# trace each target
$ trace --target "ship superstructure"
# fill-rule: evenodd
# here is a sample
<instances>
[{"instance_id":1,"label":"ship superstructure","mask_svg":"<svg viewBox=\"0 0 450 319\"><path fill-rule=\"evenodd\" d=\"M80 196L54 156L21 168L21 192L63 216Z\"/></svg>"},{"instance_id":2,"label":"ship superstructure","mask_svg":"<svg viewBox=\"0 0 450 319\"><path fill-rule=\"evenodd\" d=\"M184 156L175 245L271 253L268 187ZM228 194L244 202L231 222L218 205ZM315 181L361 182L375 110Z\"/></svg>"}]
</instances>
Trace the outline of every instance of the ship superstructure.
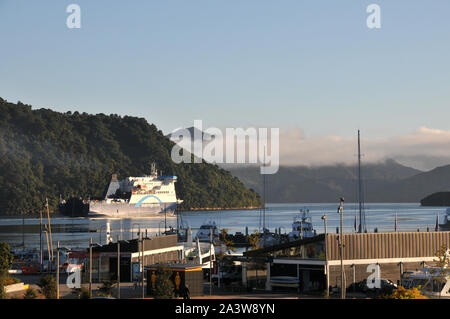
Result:
<instances>
[{"instance_id":1,"label":"ship superstructure","mask_svg":"<svg viewBox=\"0 0 450 319\"><path fill-rule=\"evenodd\" d=\"M128 177L123 180L118 180L117 175L113 174L104 199L100 201L90 201L90 214L95 215L118 216L116 217L128 216L130 217L149 216L167 213L172 214L176 208L177 204L183 202L176 197L175 183L177 180L177 176L159 176L154 163L151 165L151 174L138 177Z\"/></svg>"}]
</instances>

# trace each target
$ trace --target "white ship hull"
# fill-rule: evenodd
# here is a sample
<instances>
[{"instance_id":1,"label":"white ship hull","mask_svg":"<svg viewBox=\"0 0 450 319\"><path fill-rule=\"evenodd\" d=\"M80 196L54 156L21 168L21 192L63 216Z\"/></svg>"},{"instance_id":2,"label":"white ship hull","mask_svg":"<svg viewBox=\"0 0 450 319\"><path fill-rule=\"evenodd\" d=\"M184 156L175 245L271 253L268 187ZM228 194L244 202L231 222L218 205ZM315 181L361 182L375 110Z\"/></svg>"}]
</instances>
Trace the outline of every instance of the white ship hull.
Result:
<instances>
[{"instance_id":1,"label":"white ship hull","mask_svg":"<svg viewBox=\"0 0 450 319\"><path fill-rule=\"evenodd\" d=\"M171 203L166 205L162 204L158 204L146 206L141 206L137 207L134 205L127 203L105 203L91 202L89 216L92 217L100 217L105 216L109 217L126 218L148 217L169 216L173 215L177 203Z\"/></svg>"}]
</instances>

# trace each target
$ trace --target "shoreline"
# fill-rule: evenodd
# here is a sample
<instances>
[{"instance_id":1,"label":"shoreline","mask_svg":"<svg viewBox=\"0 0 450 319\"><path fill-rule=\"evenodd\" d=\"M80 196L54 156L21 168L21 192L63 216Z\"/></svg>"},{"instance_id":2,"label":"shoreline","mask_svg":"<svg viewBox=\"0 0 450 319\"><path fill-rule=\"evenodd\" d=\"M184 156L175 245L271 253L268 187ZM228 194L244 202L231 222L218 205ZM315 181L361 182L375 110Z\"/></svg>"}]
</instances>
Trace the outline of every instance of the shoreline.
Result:
<instances>
[{"instance_id":1,"label":"shoreline","mask_svg":"<svg viewBox=\"0 0 450 319\"><path fill-rule=\"evenodd\" d=\"M182 212L201 211L208 211L227 210L252 210L263 209L263 207L261 206L249 206L245 207L230 207L226 208L222 207L217 208L215 207L197 208L181 209L176 209L177 212Z\"/></svg>"}]
</instances>

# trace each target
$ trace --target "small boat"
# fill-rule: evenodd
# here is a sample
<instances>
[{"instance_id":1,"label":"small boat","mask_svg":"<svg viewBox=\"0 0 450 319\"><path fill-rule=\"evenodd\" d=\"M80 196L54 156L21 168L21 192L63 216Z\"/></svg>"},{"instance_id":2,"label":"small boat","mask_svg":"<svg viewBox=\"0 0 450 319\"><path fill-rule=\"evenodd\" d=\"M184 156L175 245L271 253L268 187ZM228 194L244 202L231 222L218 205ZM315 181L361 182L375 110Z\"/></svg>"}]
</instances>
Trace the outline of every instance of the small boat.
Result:
<instances>
[{"instance_id":1,"label":"small boat","mask_svg":"<svg viewBox=\"0 0 450 319\"><path fill-rule=\"evenodd\" d=\"M210 221L201 225L200 228L196 234L196 239L198 236L199 241L202 242L209 242L210 240L210 231L212 230L212 238L214 242L218 240L219 238L219 230L214 221Z\"/></svg>"},{"instance_id":2,"label":"small boat","mask_svg":"<svg viewBox=\"0 0 450 319\"><path fill-rule=\"evenodd\" d=\"M434 297L450 297L450 275L444 275L445 278L441 278L441 269L436 267L426 267L422 269L422 270L404 274L402 281L402 286L408 289L416 287L421 287L419 288L423 295Z\"/></svg>"},{"instance_id":3,"label":"small boat","mask_svg":"<svg viewBox=\"0 0 450 319\"><path fill-rule=\"evenodd\" d=\"M307 209L302 209L300 210L301 216L298 216L294 217L294 220L292 226L292 230L288 235L289 239L297 240L307 238L313 237L317 234L316 233L314 229L313 231L312 220L309 214L309 210Z\"/></svg>"},{"instance_id":4,"label":"small boat","mask_svg":"<svg viewBox=\"0 0 450 319\"><path fill-rule=\"evenodd\" d=\"M448 208L447 208L445 217L444 218L444 222L443 224L439 224L439 228L441 229L445 229L445 230L449 229L450 231L450 207Z\"/></svg>"}]
</instances>

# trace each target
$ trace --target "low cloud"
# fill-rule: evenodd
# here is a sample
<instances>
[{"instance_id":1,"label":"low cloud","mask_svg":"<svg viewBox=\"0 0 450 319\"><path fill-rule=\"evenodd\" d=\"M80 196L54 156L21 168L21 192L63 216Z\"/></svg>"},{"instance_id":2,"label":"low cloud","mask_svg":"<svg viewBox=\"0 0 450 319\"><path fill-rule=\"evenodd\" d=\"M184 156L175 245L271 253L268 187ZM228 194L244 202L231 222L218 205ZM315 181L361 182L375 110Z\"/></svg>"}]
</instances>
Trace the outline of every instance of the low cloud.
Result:
<instances>
[{"instance_id":1,"label":"low cloud","mask_svg":"<svg viewBox=\"0 0 450 319\"><path fill-rule=\"evenodd\" d=\"M370 138L364 137L361 142L364 162L376 162L391 158L396 160L406 165L425 170L441 165L450 164L450 131L421 127L412 133L386 138ZM357 159L357 136L353 137L328 136L322 137L306 137L300 129L280 130L280 165L310 165L314 166L336 164L355 164Z\"/></svg>"},{"instance_id":2,"label":"low cloud","mask_svg":"<svg viewBox=\"0 0 450 319\"><path fill-rule=\"evenodd\" d=\"M380 162L391 158L402 164L422 170L429 170L439 166L450 164L450 131L424 127L420 127L416 130L407 134L383 138L372 138L362 135L361 146L364 163L371 163ZM297 128L293 129L279 129L279 164L286 166L317 166L341 164L354 165L357 161L357 135L349 137L335 136L309 137L304 134L303 130ZM182 143L176 140L182 148L186 148L201 158L206 146L210 143L212 135L222 150L218 163L225 163L226 146L225 130L202 128L198 132L205 132L204 135L198 134L199 139L206 138L199 144L203 146L197 153L193 148L189 138ZM249 145L258 145L258 133L252 138L241 138L236 140L233 148L236 155L237 140L243 141L245 148L245 162L250 164L249 158L258 159L258 163L262 162L261 154L259 148L249 147ZM193 142L194 130L190 127L189 132ZM271 152L270 142L267 151ZM178 128L175 132L181 132Z\"/></svg>"}]
</instances>

